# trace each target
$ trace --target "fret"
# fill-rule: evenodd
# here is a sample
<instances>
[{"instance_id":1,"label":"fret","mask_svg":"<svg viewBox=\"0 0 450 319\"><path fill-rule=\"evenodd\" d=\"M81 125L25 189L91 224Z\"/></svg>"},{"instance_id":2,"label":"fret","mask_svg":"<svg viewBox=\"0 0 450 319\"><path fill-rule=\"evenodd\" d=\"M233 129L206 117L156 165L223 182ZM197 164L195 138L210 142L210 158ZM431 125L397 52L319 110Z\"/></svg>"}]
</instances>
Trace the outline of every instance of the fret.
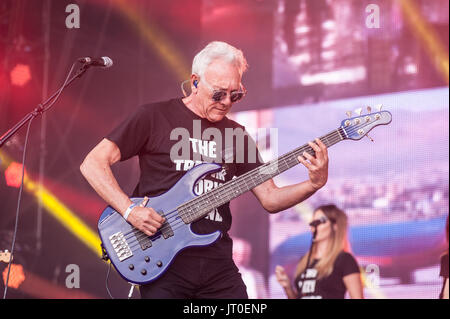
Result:
<instances>
[{"instance_id":1,"label":"fret","mask_svg":"<svg viewBox=\"0 0 450 319\"><path fill-rule=\"evenodd\" d=\"M297 157L301 155L306 151L314 156L315 152L307 143L281 156L277 159L264 164L236 178L231 180L215 189L201 195L178 207L179 214L185 223L189 223L194 221L203 217L212 210L226 203L270 179L293 167L299 163ZM340 128L320 138L327 148L344 139Z\"/></svg>"}]
</instances>

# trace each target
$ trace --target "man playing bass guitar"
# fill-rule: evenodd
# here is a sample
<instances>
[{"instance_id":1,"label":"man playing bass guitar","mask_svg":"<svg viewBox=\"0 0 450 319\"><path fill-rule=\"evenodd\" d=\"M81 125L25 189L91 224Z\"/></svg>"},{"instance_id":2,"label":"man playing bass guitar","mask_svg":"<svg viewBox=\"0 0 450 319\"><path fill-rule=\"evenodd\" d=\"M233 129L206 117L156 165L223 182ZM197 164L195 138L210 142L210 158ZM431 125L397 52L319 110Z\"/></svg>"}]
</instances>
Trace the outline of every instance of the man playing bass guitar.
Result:
<instances>
[{"instance_id":1,"label":"man playing bass guitar","mask_svg":"<svg viewBox=\"0 0 450 319\"><path fill-rule=\"evenodd\" d=\"M201 194L220 186L236 176L241 176L262 164L256 146L243 127L226 116L233 105L245 96L246 91L242 83L242 76L248 67L242 51L226 43L216 41L209 44L194 57L190 80L191 94L182 98L144 105L103 139L86 157L80 167L82 173L94 190L130 224L148 236L154 235L166 221L166 217L149 206L136 204L122 191L111 170L111 166L118 161L124 161L134 156L139 156L140 178L132 197L157 196L166 192L191 168L202 162L214 162L222 165L222 170L207 176L196 184L196 193ZM192 223L192 231L198 234L208 234L219 230L223 234L215 243L202 247L188 247L177 254L168 269L158 278L139 287L142 298L247 298L246 289L238 270L232 259L232 241L227 233L231 225L231 215L229 203L225 203L202 218ZM271 178L250 190L269 213L280 212L305 200L326 184L328 176L328 158L326 145L317 139L309 144L316 154L304 153L297 158L308 170L310 179L297 184L278 188ZM244 132L246 143L230 143L224 140L230 132Z\"/></svg>"}]
</instances>

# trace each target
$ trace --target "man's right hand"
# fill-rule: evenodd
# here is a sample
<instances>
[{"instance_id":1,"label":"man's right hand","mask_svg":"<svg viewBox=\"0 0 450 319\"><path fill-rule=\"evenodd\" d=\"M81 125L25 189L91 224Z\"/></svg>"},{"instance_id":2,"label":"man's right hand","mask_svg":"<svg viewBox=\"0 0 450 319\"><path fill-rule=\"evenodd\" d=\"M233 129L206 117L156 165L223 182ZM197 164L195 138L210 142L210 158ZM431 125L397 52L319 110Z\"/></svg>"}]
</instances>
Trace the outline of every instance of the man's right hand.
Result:
<instances>
[{"instance_id":1,"label":"man's right hand","mask_svg":"<svg viewBox=\"0 0 450 319\"><path fill-rule=\"evenodd\" d=\"M130 213L128 217L128 221L135 227L149 236L153 236L166 220L161 216L152 208L140 205L133 208Z\"/></svg>"}]
</instances>

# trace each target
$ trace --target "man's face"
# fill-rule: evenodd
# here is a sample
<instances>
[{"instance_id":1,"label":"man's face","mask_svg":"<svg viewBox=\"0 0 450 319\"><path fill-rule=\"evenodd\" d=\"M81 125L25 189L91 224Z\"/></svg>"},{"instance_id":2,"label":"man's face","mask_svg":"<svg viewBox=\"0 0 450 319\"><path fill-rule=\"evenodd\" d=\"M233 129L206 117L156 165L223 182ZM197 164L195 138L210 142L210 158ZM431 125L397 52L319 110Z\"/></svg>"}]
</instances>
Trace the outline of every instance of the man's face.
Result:
<instances>
[{"instance_id":1,"label":"man's face","mask_svg":"<svg viewBox=\"0 0 450 319\"><path fill-rule=\"evenodd\" d=\"M211 122L216 122L221 121L230 110L233 104L230 98L230 93L234 91L240 91L241 77L236 66L227 62L219 60L214 60L205 71L203 78L200 78L198 84L198 91L195 98L197 108L204 118ZM218 90L227 92L227 95L220 101L216 102L212 98L214 90Z\"/></svg>"}]
</instances>

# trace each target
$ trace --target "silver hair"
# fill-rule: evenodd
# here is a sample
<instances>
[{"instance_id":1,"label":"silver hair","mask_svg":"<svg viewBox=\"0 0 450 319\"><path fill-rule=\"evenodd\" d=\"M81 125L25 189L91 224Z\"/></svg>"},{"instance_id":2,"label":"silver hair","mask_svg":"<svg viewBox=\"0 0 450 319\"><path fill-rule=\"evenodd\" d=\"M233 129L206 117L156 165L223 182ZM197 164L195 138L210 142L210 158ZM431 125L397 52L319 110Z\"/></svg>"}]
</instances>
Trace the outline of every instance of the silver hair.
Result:
<instances>
[{"instance_id":1,"label":"silver hair","mask_svg":"<svg viewBox=\"0 0 450 319\"><path fill-rule=\"evenodd\" d=\"M192 67L192 74L196 74L200 77L203 76L206 69L214 60L219 59L231 63L235 64L238 68L241 77L248 67L248 65L242 51L232 46L227 43L219 41L212 41L194 57Z\"/></svg>"}]
</instances>

